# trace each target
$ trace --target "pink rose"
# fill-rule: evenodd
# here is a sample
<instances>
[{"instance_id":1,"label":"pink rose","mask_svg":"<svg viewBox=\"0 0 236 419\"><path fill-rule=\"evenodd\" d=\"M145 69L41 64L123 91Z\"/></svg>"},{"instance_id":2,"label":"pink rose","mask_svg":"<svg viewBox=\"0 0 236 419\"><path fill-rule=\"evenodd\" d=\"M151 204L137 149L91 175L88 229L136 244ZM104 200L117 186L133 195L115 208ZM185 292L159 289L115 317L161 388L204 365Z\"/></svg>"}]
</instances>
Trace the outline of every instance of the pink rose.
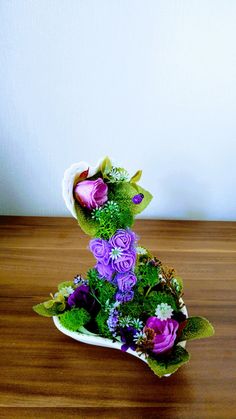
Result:
<instances>
[{"instance_id":1,"label":"pink rose","mask_svg":"<svg viewBox=\"0 0 236 419\"><path fill-rule=\"evenodd\" d=\"M85 180L78 183L77 184L74 189L74 194L75 198L80 204L82 206L91 210L99 207L103 205L107 202L108 198L107 193L108 195L108 187L101 178L94 180Z\"/></svg>"},{"instance_id":2,"label":"pink rose","mask_svg":"<svg viewBox=\"0 0 236 419\"><path fill-rule=\"evenodd\" d=\"M157 354L167 351L173 347L176 337L176 333L180 324L177 321L173 319L161 320L156 317L150 317L146 323L146 327L152 329L154 332L153 344L154 344L152 351Z\"/></svg>"}]
</instances>

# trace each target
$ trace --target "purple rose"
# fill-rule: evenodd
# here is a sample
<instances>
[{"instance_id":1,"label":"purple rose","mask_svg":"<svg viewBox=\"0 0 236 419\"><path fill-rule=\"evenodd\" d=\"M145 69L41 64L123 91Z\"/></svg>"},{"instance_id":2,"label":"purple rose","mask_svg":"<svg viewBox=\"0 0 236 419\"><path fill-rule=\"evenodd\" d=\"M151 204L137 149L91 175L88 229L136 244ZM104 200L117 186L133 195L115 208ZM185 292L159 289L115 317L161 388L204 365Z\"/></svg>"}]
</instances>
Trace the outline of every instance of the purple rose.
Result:
<instances>
[{"instance_id":1,"label":"purple rose","mask_svg":"<svg viewBox=\"0 0 236 419\"><path fill-rule=\"evenodd\" d=\"M131 271L123 273L118 273L116 276L117 283L119 290L123 292L130 291L137 281L137 279L133 272L132 271L130 272Z\"/></svg>"},{"instance_id":2,"label":"purple rose","mask_svg":"<svg viewBox=\"0 0 236 419\"><path fill-rule=\"evenodd\" d=\"M74 189L74 193L75 199L79 202L81 206L91 210L99 207L103 205L107 202L108 198L108 186L104 182L102 178L99 178L95 180L85 180L77 183Z\"/></svg>"},{"instance_id":3,"label":"purple rose","mask_svg":"<svg viewBox=\"0 0 236 419\"><path fill-rule=\"evenodd\" d=\"M98 262L95 267L96 268L98 272L101 277L107 279L105 280L111 281L112 277L112 276L114 272L110 264L106 265L100 262Z\"/></svg>"},{"instance_id":4,"label":"purple rose","mask_svg":"<svg viewBox=\"0 0 236 419\"><path fill-rule=\"evenodd\" d=\"M87 302L87 298L89 293L89 286L84 284L78 287L77 287L73 293L69 295L68 300L68 304L70 307L75 306L81 306L81 303Z\"/></svg>"},{"instance_id":5,"label":"purple rose","mask_svg":"<svg viewBox=\"0 0 236 419\"><path fill-rule=\"evenodd\" d=\"M134 296L134 292L131 290L129 291L123 292L119 291L117 292L115 297L117 302L124 303L132 300Z\"/></svg>"},{"instance_id":6,"label":"purple rose","mask_svg":"<svg viewBox=\"0 0 236 419\"><path fill-rule=\"evenodd\" d=\"M122 252L121 256L115 259L113 259L111 260L111 264L114 270L120 273L128 272L128 271L132 270L135 264L136 258L136 252L133 250L128 251Z\"/></svg>"},{"instance_id":7,"label":"purple rose","mask_svg":"<svg viewBox=\"0 0 236 419\"><path fill-rule=\"evenodd\" d=\"M92 239L90 242L89 247L94 256L97 260L97 261L102 263L106 265L109 263L110 255L110 246L108 242L102 239L96 238L98 239Z\"/></svg>"},{"instance_id":8,"label":"purple rose","mask_svg":"<svg viewBox=\"0 0 236 419\"><path fill-rule=\"evenodd\" d=\"M136 237L135 233L130 230L120 229L116 231L116 232L111 238L109 241L112 246L116 248L119 248L123 250L128 250L133 244L136 239Z\"/></svg>"},{"instance_id":9,"label":"purple rose","mask_svg":"<svg viewBox=\"0 0 236 419\"><path fill-rule=\"evenodd\" d=\"M161 320L156 317L150 317L145 324L147 328L153 329L154 333L153 343L154 345L152 351L156 354L162 353L172 348L174 344L176 337L176 333L180 323L173 319Z\"/></svg>"}]
</instances>

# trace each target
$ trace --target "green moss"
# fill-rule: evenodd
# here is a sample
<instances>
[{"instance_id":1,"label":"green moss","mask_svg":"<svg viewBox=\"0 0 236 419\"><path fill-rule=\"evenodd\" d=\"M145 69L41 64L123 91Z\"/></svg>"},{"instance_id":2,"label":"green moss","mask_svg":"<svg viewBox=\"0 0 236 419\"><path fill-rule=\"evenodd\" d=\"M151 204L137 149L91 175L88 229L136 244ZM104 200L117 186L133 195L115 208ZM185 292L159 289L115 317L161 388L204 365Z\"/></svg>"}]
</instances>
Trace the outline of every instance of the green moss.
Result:
<instances>
[{"instance_id":1,"label":"green moss","mask_svg":"<svg viewBox=\"0 0 236 419\"><path fill-rule=\"evenodd\" d=\"M100 335L108 338L112 338L112 336L110 332L108 327L107 322L109 315L109 313L104 311L105 310L100 310L97 316L96 317L96 321L98 328L99 333Z\"/></svg>"},{"instance_id":2,"label":"green moss","mask_svg":"<svg viewBox=\"0 0 236 419\"><path fill-rule=\"evenodd\" d=\"M65 312L59 316L60 323L67 329L72 331L76 331L82 326L83 326L89 322L91 318L90 314L84 309L82 308L75 308L73 309Z\"/></svg>"},{"instance_id":3,"label":"green moss","mask_svg":"<svg viewBox=\"0 0 236 419\"><path fill-rule=\"evenodd\" d=\"M179 306L178 302L172 294L170 293L158 291L152 291L144 300L144 309L150 316L155 315L155 311L158 304L165 303L166 303L171 306L174 311L179 311Z\"/></svg>"},{"instance_id":4,"label":"green moss","mask_svg":"<svg viewBox=\"0 0 236 419\"><path fill-rule=\"evenodd\" d=\"M120 310L122 314L122 316L129 316L133 318L135 318L142 317L144 309L143 308L143 297L138 294L136 290L135 293L135 295L133 300L123 304L120 306Z\"/></svg>"}]
</instances>

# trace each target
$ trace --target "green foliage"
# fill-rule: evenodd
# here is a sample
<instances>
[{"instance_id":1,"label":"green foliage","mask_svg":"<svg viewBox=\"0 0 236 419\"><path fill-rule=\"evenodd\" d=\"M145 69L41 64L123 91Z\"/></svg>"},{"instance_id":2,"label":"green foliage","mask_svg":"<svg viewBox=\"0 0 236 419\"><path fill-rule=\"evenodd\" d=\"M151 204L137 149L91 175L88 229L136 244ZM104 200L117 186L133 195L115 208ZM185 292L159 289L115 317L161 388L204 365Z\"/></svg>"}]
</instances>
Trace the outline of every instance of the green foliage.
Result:
<instances>
[{"instance_id":1,"label":"green foliage","mask_svg":"<svg viewBox=\"0 0 236 419\"><path fill-rule=\"evenodd\" d=\"M142 170L138 170L131 178L130 181L130 183L135 183L139 181L142 175Z\"/></svg>"},{"instance_id":2,"label":"green foliage","mask_svg":"<svg viewBox=\"0 0 236 419\"><path fill-rule=\"evenodd\" d=\"M191 340L209 337L213 335L214 335L214 329L210 322L205 318L201 317L189 317L186 322L186 325L182 331L181 335L179 337L179 341Z\"/></svg>"},{"instance_id":3,"label":"green foliage","mask_svg":"<svg viewBox=\"0 0 236 419\"><path fill-rule=\"evenodd\" d=\"M105 306L105 304L107 301L107 300L111 301L112 300L114 295L116 292L116 287L109 282L105 280L101 280L103 281L103 286L99 289L98 296L100 302L102 306Z\"/></svg>"},{"instance_id":4,"label":"green foliage","mask_svg":"<svg viewBox=\"0 0 236 419\"><path fill-rule=\"evenodd\" d=\"M96 317L96 321L98 328L99 333L100 335L108 338L112 338L112 336L110 332L108 327L107 322L109 315L109 313L104 311L105 310L100 310L97 316Z\"/></svg>"},{"instance_id":5,"label":"green foliage","mask_svg":"<svg viewBox=\"0 0 236 419\"><path fill-rule=\"evenodd\" d=\"M58 289L59 291L66 287L70 287L74 288L74 282L72 281L65 281L59 284L58 285Z\"/></svg>"},{"instance_id":6,"label":"green foliage","mask_svg":"<svg viewBox=\"0 0 236 419\"><path fill-rule=\"evenodd\" d=\"M58 293L57 297L37 305L33 306L33 310L38 314L43 316L50 317L54 316L59 314L65 310L66 304L64 297L60 294Z\"/></svg>"},{"instance_id":7,"label":"green foliage","mask_svg":"<svg viewBox=\"0 0 236 419\"><path fill-rule=\"evenodd\" d=\"M184 364L188 362L190 358L190 356L188 352L183 348L181 346L177 345L173 349L171 354L167 357L161 356L163 357L154 358L150 356L148 358L148 364L149 366L155 374L159 377L161 377L167 374L171 374L173 373Z\"/></svg>"},{"instance_id":8,"label":"green foliage","mask_svg":"<svg viewBox=\"0 0 236 419\"><path fill-rule=\"evenodd\" d=\"M138 286L143 287L149 286L153 287L159 283L160 281L159 276L160 268L152 265L149 261L148 263L139 263L136 268L135 271L138 281Z\"/></svg>"},{"instance_id":9,"label":"green foliage","mask_svg":"<svg viewBox=\"0 0 236 419\"><path fill-rule=\"evenodd\" d=\"M103 178L107 178L108 173L112 170L112 164L109 158L110 157L105 157L101 164L100 163L100 168L99 168L102 174Z\"/></svg>"},{"instance_id":10,"label":"green foliage","mask_svg":"<svg viewBox=\"0 0 236 419\"><path fill-rule=\"evenodd\" d=\"M96 295L102 306L106 306L105 305L108 300L110 301L113 299L114 295L116 292L116 287L109 282L100 278L96 269L94 268L89 270L87 274L87 278L89 279L89 285L91 290L96 291Z\"/></svg>"},{"instance_id":11,"label":"green foliage","mask_svg":"<svg viewBox=\"0 0 236 419\"><path fill-rule=\"evenodd\" d=\"M141 296L136 292L133 300L128 302L121 305L119 309L122 314L122 316L129 316L132 318L137 318L142 317L143 313L143 297Z\"/></svg>"},{"instance_id":12,"label":"green foliage","mask_svg":"<svg viewBox=\"0 0 236 419\"><path fill-rule=\"evenodd\" d=\"M181 277L177 276L176 276L172 279L171 280L171 284L172 286L175 290L177 294L181 294L183 290L183 281Z\"/></svg>"},{"instance_id":13,"label":"green foliage","mask_svg":"<svg viewBox=\"0 0 236 419\"><path fill-rule=\"evenodd\" d=\"M92 268L88 270L87 275L87 280L88 278L90 288L96 290L102 287L103 285L103 281L99 276L98 271L94 268Z\"/></svg>"},{"instance_id":14,"label":"green foliage","mask_svg":"<svg viewBox=\"0 0 236 419\"><path fill-rule=\"evenodd\" d=\"M122 211L129 208L133 217L143 211L147 206L152 199L152 195L147 191L135 183L125 182L123 183L117 183L112 185L111 193L111 199L118 203ZM132 199L135 195L141 193L145 196L140 204L133 204Z\"/></svg>"},{"instance_id":15,"label":"green foliage","mask_svg":"<svg viewBox=\"0 0 236 419\"><path fill-rule=\"evenodd\" d=\"M82 230L87 234L91 236L95 236L99 225L98 222L93 219L92 220L91 213L92 212L90 212L84 208L81 207L78 202L75 202L75 208L77 220Z\"/></svg>"},{"instance_id":16,"label":"green foliage","mask_svg":"<svg viewBox=\"0 0 236 419\"><path fill-rule=\"evenodd\" d=\"M76 331L82 326L83 326L89 322L91 317L90 315L85 309L81 308L75 308L73 309L65 312L59 316L60 323L67 329L72 331Z\"/></svg>"},{"instance_id":17,"label":"green foliage","mask_svg":"<svg viewBox=\"0 0 236 419\"><path fill-rule=\"evenodd\" d=\"M150 316L155 315L155 311L158 304L165 303L166 303L171 306L174 311L179 311L179 306L178 302L172 294L170 293L159 291L152 291L144 300L143 307L144 305L144 309Z\"/></svg>"}]
</instances>

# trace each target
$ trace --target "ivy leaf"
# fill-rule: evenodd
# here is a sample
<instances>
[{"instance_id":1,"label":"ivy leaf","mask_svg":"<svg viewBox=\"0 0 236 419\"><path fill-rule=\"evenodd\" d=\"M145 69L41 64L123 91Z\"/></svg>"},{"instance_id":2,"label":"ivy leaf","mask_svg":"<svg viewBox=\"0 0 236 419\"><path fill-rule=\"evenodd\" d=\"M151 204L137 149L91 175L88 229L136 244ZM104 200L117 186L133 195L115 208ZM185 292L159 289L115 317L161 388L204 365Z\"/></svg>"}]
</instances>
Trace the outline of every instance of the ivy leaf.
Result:
<instances>
[{"instance_id":1,"label":"ivy leaf","mask_svg":"<svg viewBox=\"0 0 236 419\"><path fill-rule=\"evenodd\" d=\"M138 170L131 178L130 181L130 183L135 183L139 181L142 175L142 170Z\"/></svg>"},{"instance_id":2,"label":"ivy leaf","mask_svg":"<svg viewBox=\"0 0 236 419\"><path fill-rule=\"evenodd\" d=\"M135 183L135 188L136 190L134 194L135 195L136 193L145 195L141 203L139 204L133 204L133 211L134 215L138 214L145 210L145 209L149 204L152 199L152 197L151 193L146 190L138 185L136 184Z\"/></svg>"},{"instance_id":3,"label":"ivy leaf","mask_svg":"<svg viewBox=\"0 0 236 419\"><path fill-rule=\"evenodd\" d=\"M65 299L60 293L55 299L49 300L43 303L33 306L33 310L38 314L43 316L50 317L60 314L65 310L66 306Z\"/></svg>"},{"instance_id":4,"label":"ivy leaf","mask_svg":"<svg viewBox=\"0 0 236 419\"><path fill-rule=\"evenodd\" d=\"M171 374L173 373L184 364L188 362L190 358L189 354L185 349L178 345L176 345L173 349L171 354L169 357L165 357L153 358L150 355L148 358L148 364L149 366L155 374L159 377L161 377L167 374Z\"/></svg>"},{"instance_id":5,"label":"ivy leaf","mask_svg":"<svg viewBox=\"0 0 236 419\"><path fill-rule=\"evenodd\" d=\"M182 331L181 335L179 337L179 341L191 340L209 337L213 335L214 335L214 329L210 322L205 318L201 317L189 317L186 321L186 325Z\"/></svg>"},{"instance_id":6,"label":"ivy leaf","mask_svg":"<svg viewBox=\"0 0 236 419\"><path fill-rule=\"evenodd\" d=\"M109 158L107 157L105 157L105 158L102 162L100 166L100 170L104 178L106 178L107 174L112 170L112 164Z\"/></svg>"},{"instance_id":7,"label":"ivy leaf","mask_svg":"<svg viewBox=\"0 0 236 419\"><path fill-rule=\"evenodd\" d=\"M82 230L87 234L93 236L95 236L98 228L98 224L97 221L93 220L90 213L87 214L87 211L82 208L79 204L80 203L75 202L75 208L77 220Z\"/></svg>"}]
</instances>

